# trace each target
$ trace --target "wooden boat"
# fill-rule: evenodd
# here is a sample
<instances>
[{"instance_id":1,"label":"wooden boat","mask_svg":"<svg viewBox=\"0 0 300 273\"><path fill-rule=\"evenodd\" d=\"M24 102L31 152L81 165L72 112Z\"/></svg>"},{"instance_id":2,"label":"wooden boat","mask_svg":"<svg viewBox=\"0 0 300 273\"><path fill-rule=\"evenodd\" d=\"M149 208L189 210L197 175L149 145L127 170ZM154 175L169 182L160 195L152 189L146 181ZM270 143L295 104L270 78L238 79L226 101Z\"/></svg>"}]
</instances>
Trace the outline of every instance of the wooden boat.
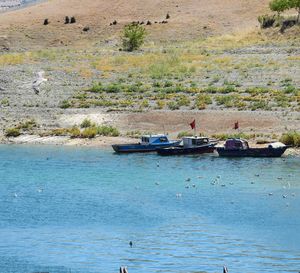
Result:
<instances>
[{"instance_id":1,"label":"wooden boat","mask_svg":"<svg viewBox=\"0 0 300 273\"><path fill-rule=\"evenodd\" d=\"M116 153L125 153L144 152L154 152L158 149L164 147L162 148L166 148L174 146L179 145L180 141L173 140L169 140L167 136L165 135L145 135L141 137L141 142L139 143L127 144L118 144L112 145L112 147Z\"/></svg>"},{"instance_id":2,"label":"wooden boat","mask_svg":"<svg viewBox=\"0 0 300 273\"><path fill-rule=\"evenodd\" d=\"M210 153L214 152L216 143L218 142L216 140L212 140L206 137L184 137L182 140L182 144L176 147L164 148L157 149L157 153L164 156L177 155L197 154Z\"/></svg>"},{"instance_id":3,"label":"wooden boat","mask_svg":"<svg viewBox=\"0 0 300 273\"><path fill-rule=\"evenodd\" d=\"M278 142L269 144L267 147L257 148L250 148L248 143L246 140L240 139L227 139L225 143L224 147L217 147L217 151L219 155L219 156L226 157L281 157L286 150L290 146L287 146L282 143Z\"/></svg>"}]
</instances>

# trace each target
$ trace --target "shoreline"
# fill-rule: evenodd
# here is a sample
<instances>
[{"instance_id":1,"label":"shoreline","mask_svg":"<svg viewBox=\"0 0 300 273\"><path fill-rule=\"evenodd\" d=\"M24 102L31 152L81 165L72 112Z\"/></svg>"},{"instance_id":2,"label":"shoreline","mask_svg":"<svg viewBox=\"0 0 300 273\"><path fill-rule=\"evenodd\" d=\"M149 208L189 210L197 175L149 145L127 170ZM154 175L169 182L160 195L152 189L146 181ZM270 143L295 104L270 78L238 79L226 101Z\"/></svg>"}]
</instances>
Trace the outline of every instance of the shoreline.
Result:
<instances>
[{"instance_id":1,"label":"shoreline","mask_svg":"<svg viewBox=\"0 0 300 273\"><path fill-rule=\"evenodd\" d=\"M124 144L138 142L140 138L135 138L123 136L116 137L98 136L92 139L76 138L72 138L68 136L53 136L41 137L37 135L23 135L13 138L6 138L4 137L0 138L0 145L49 145L58 146L81 147L99 148L106 149L111 148L111 144ZM291 147L285 152L284 156L295 156L300 157L300 148L295 147ZM267 144L256 144L256 142L250 139L249 141L250 146L259 147L265 146ZM220 141L221 146L225 141Z\"/></svg>"},{"instance_id":2,"label":"shoreline","mask_svg":"<svg viewBox=\"0 0 300 273\"><path fill-rule=\"evenodd\" d=\"M14 11L20 10L26 8L28 8L41 3L49 1L47 0L36 0L31 2L30 2L14 6L15 7L6 8L6 9L0 6L0 14L2 14Z\"/></svg>"}]
</instances>

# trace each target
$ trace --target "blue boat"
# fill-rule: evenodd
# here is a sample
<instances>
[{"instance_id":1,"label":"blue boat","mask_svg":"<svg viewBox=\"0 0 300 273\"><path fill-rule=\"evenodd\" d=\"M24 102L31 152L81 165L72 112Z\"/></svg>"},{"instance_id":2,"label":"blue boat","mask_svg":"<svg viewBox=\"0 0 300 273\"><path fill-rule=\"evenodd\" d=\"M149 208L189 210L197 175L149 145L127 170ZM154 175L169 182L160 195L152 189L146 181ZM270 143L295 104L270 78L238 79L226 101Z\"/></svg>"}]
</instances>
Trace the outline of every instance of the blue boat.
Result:
<instances>
[{"instance_id":1,"label":"blue boat","mask_svg":"<svg viewBox=\"0 0 300 273\"><path fill-rule=\"evenodd\" d=\"M112 145L112 147L116 153L126 153L145 152L155 152L157 149L162 148L166 148L176 146L180 144L180 139L179 141L175 140L169 140L167 136L165 135L145 135L141 137L141 142L139 143L127 144L118 144Z\"/></svg>"},{"instance_id":2,"label":"blue boat","mask_svg":"<svg viewBox=\"0 0 300 273\"><path fill-rule=\"evenodd\" d=\"M281 157L283 154L290 146L285 145L282 143L278 142L274 143L270 143L267 147L257 148L250 148L248 143L246 140L240 139L227 139L225 143L224 147L217 147L217 151L219 155L219 156L226 157Z\"/></svg>"}]
</instances>

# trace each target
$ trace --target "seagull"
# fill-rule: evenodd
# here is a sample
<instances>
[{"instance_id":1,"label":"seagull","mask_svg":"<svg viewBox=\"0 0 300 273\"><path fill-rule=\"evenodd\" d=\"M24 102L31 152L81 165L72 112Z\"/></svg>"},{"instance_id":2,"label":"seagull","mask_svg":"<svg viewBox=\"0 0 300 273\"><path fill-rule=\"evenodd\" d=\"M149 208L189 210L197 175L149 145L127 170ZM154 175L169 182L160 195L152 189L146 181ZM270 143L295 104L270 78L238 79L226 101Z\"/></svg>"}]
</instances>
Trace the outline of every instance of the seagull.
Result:
<instances>
[{"instance_id":1,"label":"seagull","mask_svg":"<svg viewBox=\"0 0 300 273\"><path fill-rule=\"evenodd\" d=\"M132 249L133 246L133 242L131 241L130 240L129 244Z\"/></svg>"},{"instance_id":2,"label":"seagull","mask_svg":"<svg viewBox=\"0 0 300 273\"><path fill-rule=\"evenodd\" d=\"M35 94L37 94L38 95L40 91L39 86L44 82L48 80L42 76L44 75L42 74L46 73L43 71L41 71L37 73L38 77L32 84L32 87L35 92Z\"/></svg>"},{"instance_id":3,"label":"seagull","mask_svg":"<svg viewBox=\"0 0 300 273\"><path fill-rule=\"evenodd\" d=\"M223 266L223 273L228 273L228 270L226 266Z\"/></svg>"}]
</instances>

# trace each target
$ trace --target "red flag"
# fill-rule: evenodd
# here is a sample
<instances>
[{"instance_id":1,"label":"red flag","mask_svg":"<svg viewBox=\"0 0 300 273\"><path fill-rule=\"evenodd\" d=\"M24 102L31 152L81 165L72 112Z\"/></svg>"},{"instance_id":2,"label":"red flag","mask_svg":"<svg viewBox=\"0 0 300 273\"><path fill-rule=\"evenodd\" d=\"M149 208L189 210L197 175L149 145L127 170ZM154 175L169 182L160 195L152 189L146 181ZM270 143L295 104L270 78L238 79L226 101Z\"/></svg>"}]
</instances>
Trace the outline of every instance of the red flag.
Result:
<instances>
[{"instance_id":1,"label":"red flag","mask_svg":"<svg viewBox=\"0 0 300 273\"><path fill-rule=\"evenodd\" d=\"M234 128L235 130L239 129L239 122L238 121L234 123Z\"/></svg>"},{"instance_id":2,"label":"red flag","mask_svg":"<svg viewBox=\"0 0 300 273\"><path fill-rule=\"evenodd\" d=\"M196 128L196 125L195 118L192 123L190 123L191 128L194 129Z\"/></svg>"}]
</instances>

